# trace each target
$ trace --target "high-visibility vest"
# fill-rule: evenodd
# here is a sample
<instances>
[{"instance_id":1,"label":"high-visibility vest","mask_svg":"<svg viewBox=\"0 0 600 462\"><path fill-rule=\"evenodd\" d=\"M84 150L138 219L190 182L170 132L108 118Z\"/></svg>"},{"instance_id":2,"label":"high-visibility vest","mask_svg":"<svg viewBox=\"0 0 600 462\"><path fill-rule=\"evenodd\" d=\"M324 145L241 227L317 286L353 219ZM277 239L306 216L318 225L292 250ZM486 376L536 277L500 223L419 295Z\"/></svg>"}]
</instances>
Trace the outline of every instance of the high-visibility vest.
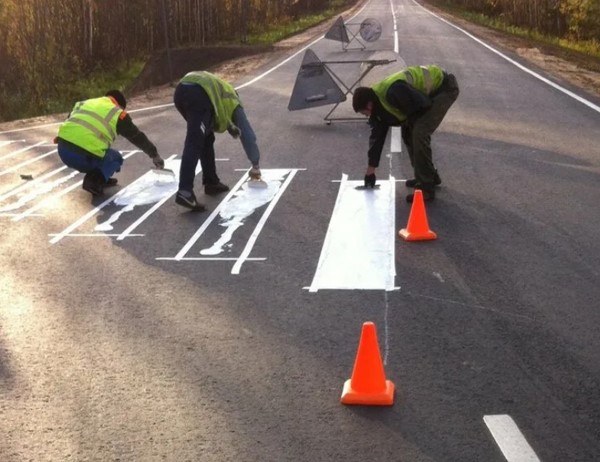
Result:
<instances>
[{"instance_id":1,"label":"high-visibility vest","mask_svg":"<svg viewBox=\"0 0 600 462\"><path fill-rule=\"evenodd\" d=\"M123 109L119 106L109 97L105 96L86 100L76 103L68 119L59 127L58 137L76 145L98 157L103 158L106 151L114 141L117 135L117 123L121 114L123 113Z\"/></svg>"},{"instance_id":2,"label":"high-visibility vest","mask_svg":"<svg viewBox=\"0 0 600 462\"><path fill-rule=\"evenodd\" d=\"M180 83L191 83L199 85L205 90L213 106L215 119L215 125L214 130L219 133L225 132L232 123L234 110L241 104L238 94L231 84L206 71L194 71L185 75L180 81Z\"/></svg>"},{"instance_id":3,"label":"high-visibility vest","mask_svg":"<svg viewBox=\"0 0 600 462\"><path fill-rule=\"evenodd\" d=\"M383 107L397 118L401 122L406 121L407 116L387 101L386 96L387 92L392 84L400 80L405 82L426 95L430 95L436 91L442 84L444 77L444 73L443 69L436 65L429 65L425 66L414 66L408 67L402 71L391 75L374 85L372 87Z\"/></svg>"}]
</instances>

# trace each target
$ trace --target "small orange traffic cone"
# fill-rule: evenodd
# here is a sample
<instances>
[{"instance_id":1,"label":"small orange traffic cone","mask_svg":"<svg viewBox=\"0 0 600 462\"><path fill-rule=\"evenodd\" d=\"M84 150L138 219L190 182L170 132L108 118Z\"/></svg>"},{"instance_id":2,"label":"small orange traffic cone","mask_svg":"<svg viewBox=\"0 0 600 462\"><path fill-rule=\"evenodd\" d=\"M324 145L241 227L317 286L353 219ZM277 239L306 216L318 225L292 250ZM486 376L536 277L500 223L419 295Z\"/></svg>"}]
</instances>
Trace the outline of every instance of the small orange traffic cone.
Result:
<instances>
[{"instance_id":1,"label":"small orange traffic cone","mask_svg":"<svg viewBox=\"0 0 600 462\"><path fill-rule=\"evenodd\" d=\"M365 322L363 325L356 358L351 379L347 380L344 385L340 403L347 404L372 405L392 405L393 403L395 386L392 382L386 379L377 339L376 329L373 322Z\"/></svg>"},{"instance_id":2,"label":"small orange traffic cone","mask_svg":"<svg viewBox=\"0 0 600 462\"><path fill-rule=\"evenodd\" d=\"M409 216L407 227L400 230L399 232L399 236L408 241L432 240L437 239L437 234L431 230L429 228L422 192L421 190L416 189L414 192L413 202Z\"/></svg>"}]
</instances>

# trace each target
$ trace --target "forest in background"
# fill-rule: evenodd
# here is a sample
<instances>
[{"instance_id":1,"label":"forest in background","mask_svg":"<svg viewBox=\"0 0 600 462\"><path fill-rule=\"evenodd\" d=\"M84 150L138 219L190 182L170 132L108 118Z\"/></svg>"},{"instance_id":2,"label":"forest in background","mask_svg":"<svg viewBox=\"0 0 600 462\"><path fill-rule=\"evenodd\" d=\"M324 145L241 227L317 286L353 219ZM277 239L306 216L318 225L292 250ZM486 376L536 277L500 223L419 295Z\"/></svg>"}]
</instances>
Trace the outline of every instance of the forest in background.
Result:
<instances>
[{"instance_id":1,"label":"forest in background","mask_svg":"<svg viewBox=\"0 0 600 462\"><path fill-rule=\"evenodd\" d=\"M429 0L435 4L451 5L467 11L484 15L490 18L496 18L507 24L538 32L544 35L576 41L590 41L600 45L600 0Z\"/></svg>"},{"instance_id":2,"label":"forest in background","mask_svg":"<svg viewBox=\"0 0 600 462\"><path fill-rule=\"evenodd\" d=\"M259 34L266 30L324 10L354 4L357 0L0 0L0 121L67 109L55 106L57 100L74 100L87 96L81 82L99 71L126 74L133 69L139 71L144 61L158 51L166 48L167 40L170 47L199 47L218 44L244 43L251 34Z\"/></svg>"},{"instance_id":3,"label":"forest in background","mask_svg":"<svg viewBox=\"0 0 600 462\"><path fill-rule=\"evenodd\" d=\"M353 5L356 0L0 0L0 121L67 110L64 104L88 96L90 87L101 87L103 82L89 83L96 76L108 74L123 81L132 80L148 58L166 47L199 47L220 44L245 43L251 36L318 12ZM550 36L594 44L597 49L600 42L600 0L433 0L432 3L450 5Z\"/></svg>"}]
</instances>

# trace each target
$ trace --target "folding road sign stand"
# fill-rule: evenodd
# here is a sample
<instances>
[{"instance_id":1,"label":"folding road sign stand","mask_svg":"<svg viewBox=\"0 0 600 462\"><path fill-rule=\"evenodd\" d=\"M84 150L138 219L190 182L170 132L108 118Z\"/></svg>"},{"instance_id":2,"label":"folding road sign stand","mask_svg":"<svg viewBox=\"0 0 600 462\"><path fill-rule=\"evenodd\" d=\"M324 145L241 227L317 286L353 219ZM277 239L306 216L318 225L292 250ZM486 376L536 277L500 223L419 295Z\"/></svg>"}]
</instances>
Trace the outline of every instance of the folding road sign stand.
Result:
<instances>
[{"instance_id":1,"label":"folding road sign stand","mask_svg":"<svg viewBox=\"0 0 600 462\"><path fill-rule=\"evenodd\" d=\"M334 121L344 121L365 120L365 117L343 117L335 118L331 116L340 104L346 100L348 94L353 94L353 90L366 75L376 66L389 64L396 61L389 59L367 60L335 61L321 61L312 50L307 49L297 76L288 107L290 111L305 109L330 104L335 104L324 118L328 126ZM354 82L348 85L330 68L330 64L360 64L362 68L360 75Z\"/></svg>"},{"instance_id":2,"label":"folding road sign stand","mask_svg":"<svg viewBox=\"0 0 600 462\"><path fill-rule=\"evenodd\" d=\"M396 60L359 60L357 61L334 61L322 62L325 68L341 85L345 90L344 95L353 94L353 90L366 75L377 65L386 65ZM329 64L360 64L364 66L360 75L349 87L344 83L339 76L334 73L328 65ZM338 102L334 106L324 118L328 126L334 121L339 121L364 120L366 117L334 118L330 117L331 115L342 102Z\"/></svg>"},{"instance_id":3,"label":"folding road sign stand","mask_svg":"<svg viewBox=\"0 0 600 462\"><path fill-rule=\"evenodd\" d=\"M376 20L372 18L368 18L360 23L344 23L343 18L340 16L325 35L325 38L341 42L343 51L354 50L362 50L366 49L366 44L357 37L359 36L367 42L371 42L375 41L380 37L382 30L381 24ZM355 41L360 45L359 47L349 48L350 44Z\"/></svg>"}]
</instances>

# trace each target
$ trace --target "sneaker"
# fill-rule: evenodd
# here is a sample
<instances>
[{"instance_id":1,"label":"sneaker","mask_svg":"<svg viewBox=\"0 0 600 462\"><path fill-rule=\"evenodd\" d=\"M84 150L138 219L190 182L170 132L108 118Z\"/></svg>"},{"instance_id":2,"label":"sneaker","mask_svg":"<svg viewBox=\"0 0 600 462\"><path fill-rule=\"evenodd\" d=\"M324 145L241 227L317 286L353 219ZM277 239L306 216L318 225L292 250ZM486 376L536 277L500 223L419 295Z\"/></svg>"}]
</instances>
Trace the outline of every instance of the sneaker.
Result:
<instances>
[{"instance_id":1,"label":"sneaker","mask_svg":"<svg viewBox=\"0 0 600 462\"><path fill-rule=\"evenodd\" d=\"M175 202L180 205L189 209L197 212L206 211L205 206L197 202L195 195L192 192L191 195L186 197L178 191L176 194Z\"/></svg>"},{"instance_id":2,"label":"sneaker","mask_svg":"<svg viewBox=\"0 0 600 462\"><path fill-rule=\"evenodd\" d=\"M106 181L105 186L105 187L109 187L117 185L118 181L117 178L110 178Z\"/></svg>"},{"instance_id":3,"label":"sneaker","mask_svg":"<svg viewBox=\"0 0 600 462\"><path fill-rule=\"evenodd\" d=\"M419 184L419 182L415 179L408 179L410 180L406 180L405 186L408 188L418 188ZM434 177L433 185L435 186L439 186L442 182L442 181L439 175L436 170Z\"/></svg>"},{"instance_id":4,"label":"sneaker","mask_svg":"<svg viewBox=\"0 0 600 462\"><path fill-rule=\"evenodd\" d=\"M85 174L82 186L82 188L86 191L90 193L94 196L98 196L103 194L103 190L105 182L105 180L101 173L97 170L93 170Z\"/></svg>"},{"instance_id":5,"label":"sneaker","mask_svg":"<svg viewBox=\"0 0 600 462\"><path fill-rule=\"evenodd\" d=\"M435 198L435 190L433 189L423 189L422 191L423 199L425 202L429 202L434 200ZM408 203L412 203L414 199L414 194L409 194L406 196L406 200Z\"/></svg>"},{"instance_id":6,"label":"sneaker","mask_svg":"<svg viewBox=\"0 0 600 462\"><path fill-rule=\"evenodd\" d=\"M204 191L206 195L216 195L224 192L229 191L229 187L226 185L220 182L219 182L215 184L206 184L204 187Z\"/></svg>"}]
</instances>

